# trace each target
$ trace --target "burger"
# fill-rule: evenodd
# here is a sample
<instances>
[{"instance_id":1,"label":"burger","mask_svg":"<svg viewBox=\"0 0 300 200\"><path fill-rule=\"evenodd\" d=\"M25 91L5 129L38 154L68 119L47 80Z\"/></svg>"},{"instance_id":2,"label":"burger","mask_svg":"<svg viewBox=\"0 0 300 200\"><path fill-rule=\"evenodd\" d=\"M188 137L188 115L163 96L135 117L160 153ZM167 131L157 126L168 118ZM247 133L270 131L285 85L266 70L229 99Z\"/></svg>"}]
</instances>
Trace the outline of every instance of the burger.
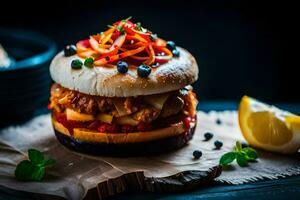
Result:
<instances>
[{"instance_id":1,"label":"burger","mask_svg":"<svg viewBox=\"0 0 300 200\"><path fill-rule=\"evenodd\" d=\"M48 107L52 110L52 121L56 137L61 144L73 150L89 154L117 156L129 156L161 153L177 149L184 146L192 139L196 125L196 114L197 98L190 85L198 79L198 68L195 58L186 50L175 45L174 41L165 41L139 23L133 23L129 18L110 25L106 31L92 35L87 39L79 41L74 45L67 45L62 52L58 53L52 61L50 67L50 74L55 83L51 86L51 95Z\"/></svg>"}]
</instances>

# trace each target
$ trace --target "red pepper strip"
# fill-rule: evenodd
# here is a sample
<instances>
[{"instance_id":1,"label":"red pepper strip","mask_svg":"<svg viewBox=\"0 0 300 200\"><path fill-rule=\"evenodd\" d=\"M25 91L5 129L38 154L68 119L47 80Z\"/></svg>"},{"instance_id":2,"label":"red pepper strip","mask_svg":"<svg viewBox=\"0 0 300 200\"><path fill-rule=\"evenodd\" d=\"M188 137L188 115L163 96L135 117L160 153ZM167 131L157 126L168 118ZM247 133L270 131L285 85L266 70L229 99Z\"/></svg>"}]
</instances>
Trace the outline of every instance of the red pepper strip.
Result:
<instances>
[{"instance_id":1,"label":"red pepper strip","mask_svg":"<svg viewBox=\"0 0 300 200\"><path fill-rule=\"evenodd\" d=\"M104 34L95 34L97 35L93 35L92 37L99 42L104 36Z\"/></svg>"},{"instance_id":2,"label":"red pepper strip","mask_svg":"<svg viewBox=\"0 0 300 200\"><path fill-rule=\"evenodd\" d=\"M147 32L147 33L140 31L137 30L133 28L131 29L134 34L137 34L142 37L149 42L151 41L150 38L151 32Z\"/></svg>"},{"instance_id":3,"label":"red pepper strip","mask_svg":"<svg viewBox=\"0 0 300 200\"><path fill-rule=\"evenodd\" d=\"M107 57L103 57L95 61L94 60L94 64L97 66L101 66L104 65L109 62L113 62L120 59L130 56L131 56L138 53L142 51L147 47L145 46L143 46L136 49L132 50L131 50L115 55L114 55Z\"/></svg>"},{"instance_id":4,"label":"red pepper strip","mask_svg":"<svg viewBox=\"0 0 300 200\"><path fill-rule=\"evenodd\" d=\"M149 45L149 48L148 46L149 50L147 52L149 53L149 57L144 63L144 64L149 65L153 64L155 60L155 53L153 48L152 45Z\"/></svg>"},{"instance_id":5,"label":"red pepper strip","mask_svg":"<svg viewBox=\"0 0 300 200\"><path fill-rule=\"evenodd\" d=\"M155 62L157 62L161 64L168 62L171 58L172 59L173 56L171 51L165 47L156 46L152 46L157 49L161 52L165 52L166 54L167 55L162 55L160 56L156 55L155 58Z\"/></svg>"},{"instance_id":6,"label":"red pepper strip","mask_svg":"<svg viewBox=\"0 0 300 200\"><path fill-rule=\"evenodd\" d=\"M137 40L144 43L148 43L148 41L144 39L144 38L137 34L133 34L135 35L127 35L126 39L131 40Z\"/></svg>"},{"instance_id":7,"label":"red pepper strip","mask_svg":"<svg viewBox=\"0 0 300 200\"><path fill-rule=\"evenodd\" d=\"M170 56L156 56L155 58L155 62L161 64L168 62L171 58L172 60L172 57Z\"/></svg>"},{"instance_id":8,"label":"red pepper strip","mask_svg":"<svg viewBox=\"0 0 300 200\"><path fill-rule=\"evenodd\" d=\"M88 50L90 47L89 41L87 38L86 40L82 40L78 42L77 42L76 46L77 48L77 52L80 52Z\"/></svg>"},{"instance_id":9,"label":"red pepper strip","mask_svg":"<svg viewBox=\"0 0 300 200\"><path fill-rule=\"evenodd\" d=\"M92 57L96 55L98 53L95 51L90 49L90 50L85 51L81 52L80 51L77 55L82 58Z\"/></svg>"},{"instance_id":10,"label":"red pepper strip","mask_svg":"<svg viewBox=\"0 0 300 200\"><path fill-rule=\"evenodd\" d=\"M116 22L112 25L117 26L123 27L126 33L130 33L130 31L135 25L135 24L128 20L129 21L121 21L123 20Z\"/></svg>"},{"instance_id":11,"label":"red pepper strip","mask_svg":"<svg viewBox=\"0 0 300 200\"><path fill-rule=\"evenodd\" d=\"M149 56L141 57L143 56L129 56L132 58L136 60L145 60L149 59Z\"/></svg>"},{"instance_id":12,"label":"red pepper strip","mask_svg":"<svg viewBox=\"0 0 300 200\"><path fill-rule=\"evenodd\" d=\"M109 49L106 49L99 47L99 43L92 37L90 37L89 41L92 48L96 51L101 54L116 54L119 48L121 47L125 40L126 36L126 34L119 36L114 42Z\"/></svg>"},{"instance_id":13,"label":"red pepper strip","mask_svg":"<svg viewBox=\"0 0 300 200\"><path fill-rule=\"evenodd\" d=\"M168 55L172 56L173 55L171 51L169 49L165 47L157 46L154 45L152 46L160 52L164 52L167 56Z\"/></svg>"},{"instance_id":14,"label":"red pepper strip","mask_svg":"<svg viewBox=\"0 0 300 200\"><path fill-rule=\"evenodd\" d=\"M130 49L137 48L141 46L144 46L146 44L142 42L137 42L133 44L124 44L121 46L127 49Z\"/></svg>"}]
</instances>

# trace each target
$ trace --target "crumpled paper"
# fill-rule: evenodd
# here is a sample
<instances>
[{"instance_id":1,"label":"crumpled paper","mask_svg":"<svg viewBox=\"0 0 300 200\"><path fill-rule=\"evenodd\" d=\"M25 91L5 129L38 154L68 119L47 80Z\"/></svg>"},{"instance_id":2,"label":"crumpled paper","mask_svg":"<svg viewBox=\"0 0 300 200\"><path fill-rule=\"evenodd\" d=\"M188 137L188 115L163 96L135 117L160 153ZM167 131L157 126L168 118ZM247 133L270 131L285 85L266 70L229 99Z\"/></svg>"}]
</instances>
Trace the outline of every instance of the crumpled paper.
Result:
<instances>
[{"instance_id":1,"label":"crumpled paper","mask_svg":"<svg viewBox=\"0 0 300 200\"><path fill-rule=\"evenodd\" d=\"M239 129L237 117L237 113L233 111L215 112L213 111L208 113L198 112L198 123L195 135L192 141L185 147L176 151L169 153L151 157L141 157L123 158L101 157L90 156L77 153L71 151L62 146L55 138L49 114L38 116L22 126L10 127L0 131L0 185L9 188L17 190L59 196L68 199L82 199L90 188L94 187L99 183L109 179L118 177L126 173L138 171L143 171L146 177L164 177L172 175L182 171L191 170L207 170L217 165L221 156L226 152L232 150L236 140L244 141ZM300 162L299 155L287 156L259 151L259 158L257 162L252 163L247 167L242 168L235 164L224 169L221 175L215 180L232 184L240 184L252 181L256 181L264 178L275 179L293 175L300 174ZM17 182L14 177L14 170L17 164L21 160L26 159L26 153L29 148L36 148L43 152L49 157L53 158L57 161L56 165L47 171L47 176L43 182L33 182L27 183ZM193 159L192 152L197 149L203 151L203 156L198 160ZM214 140L219 140L223 141L223 147L219 150L214 150ZM214 137L209 141L204 141L204 133L209 131L213 133ZM222 123L215 123L219 121Z\"/></svg>"}]
</instances>

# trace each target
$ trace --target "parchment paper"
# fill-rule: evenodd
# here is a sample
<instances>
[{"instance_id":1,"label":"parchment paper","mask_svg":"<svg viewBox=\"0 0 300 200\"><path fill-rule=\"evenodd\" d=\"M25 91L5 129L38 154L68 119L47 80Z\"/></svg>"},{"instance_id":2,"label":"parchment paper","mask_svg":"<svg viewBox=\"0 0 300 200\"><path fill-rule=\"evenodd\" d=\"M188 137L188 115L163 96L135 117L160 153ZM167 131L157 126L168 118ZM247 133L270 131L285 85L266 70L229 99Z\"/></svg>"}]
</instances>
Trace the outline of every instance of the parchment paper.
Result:
<instances>
[{"instance_id":1,"label":"parchment paper","mask_svg":"<svg viewBox=\"0 0 300 200\"><path fill-rule=\"evenodd\" d=\"M69 199L82 199L85 195L88 189L94 187L100 182L111 178L115 178L125 173L137 171L143 171L146 177L163 177L172 175L184 170L207 170L217 165L222 154L232 149L236 140L244 141L239 129L237 121L237 112L226 111L224 112L209 112L211 113L198 112L198 124L194 138L187 146L174 152L154 157L115 158L107 157L98 157L88 156L72 152L61 145L55 138L51 123L49 114L39 116L24 125L16 127L8 127L0 132L0 185L9 188L36 193L41 193L60 196ZM248 167L242 168L235 164L228 168L225 168L220 176L216 180L222 182L226 182L232 184L240 184L251 181L256 181L264 178L275 179L300 173L300 162L299 155L286 156L259 151L259 157L258 162L252 163ZM26 153L29 148L35 148L43 151L46 155L56 159L57 163L55 166L47 171L47 176L43 182L35 182L27 183L17 182L14 178L14 169L19 161L26 158ZM192 152L197 149L203 151L203 156L198 160L193 159ZM208 131L214 133L214 137L209 141L203 141L203 134ZM220 150L214 150L214 142L216 139L223 141L224 145ZM219 119L221 124L215 123Z\"/></svg>"}]
</instances>

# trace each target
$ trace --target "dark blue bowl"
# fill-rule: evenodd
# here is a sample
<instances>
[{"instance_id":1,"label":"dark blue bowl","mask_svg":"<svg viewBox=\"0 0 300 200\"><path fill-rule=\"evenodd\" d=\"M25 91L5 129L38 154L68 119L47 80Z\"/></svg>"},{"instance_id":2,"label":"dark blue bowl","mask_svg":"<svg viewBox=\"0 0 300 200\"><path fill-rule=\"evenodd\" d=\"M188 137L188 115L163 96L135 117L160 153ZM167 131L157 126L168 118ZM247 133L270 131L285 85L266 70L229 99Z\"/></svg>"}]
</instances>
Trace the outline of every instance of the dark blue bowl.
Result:
<instances>
[{"instance_id":1,"label":"dark blue bowl","mask_svg":"<svg viewBox=\"0 0 300 200\"><path fill-rule=\"evenodd\" d=\"M0 116L1 114L0 126L18 123L30 118L35 110L43 106L46 106L49 98L49 90L51 82L49 71L49 64L56 52L56 45L52 40L40 34L30 31L0 28L0 42L8 53L10 57L14 58L15 60L12 65L6 68L0 67Z\"/></svg>"}]
</instances>

